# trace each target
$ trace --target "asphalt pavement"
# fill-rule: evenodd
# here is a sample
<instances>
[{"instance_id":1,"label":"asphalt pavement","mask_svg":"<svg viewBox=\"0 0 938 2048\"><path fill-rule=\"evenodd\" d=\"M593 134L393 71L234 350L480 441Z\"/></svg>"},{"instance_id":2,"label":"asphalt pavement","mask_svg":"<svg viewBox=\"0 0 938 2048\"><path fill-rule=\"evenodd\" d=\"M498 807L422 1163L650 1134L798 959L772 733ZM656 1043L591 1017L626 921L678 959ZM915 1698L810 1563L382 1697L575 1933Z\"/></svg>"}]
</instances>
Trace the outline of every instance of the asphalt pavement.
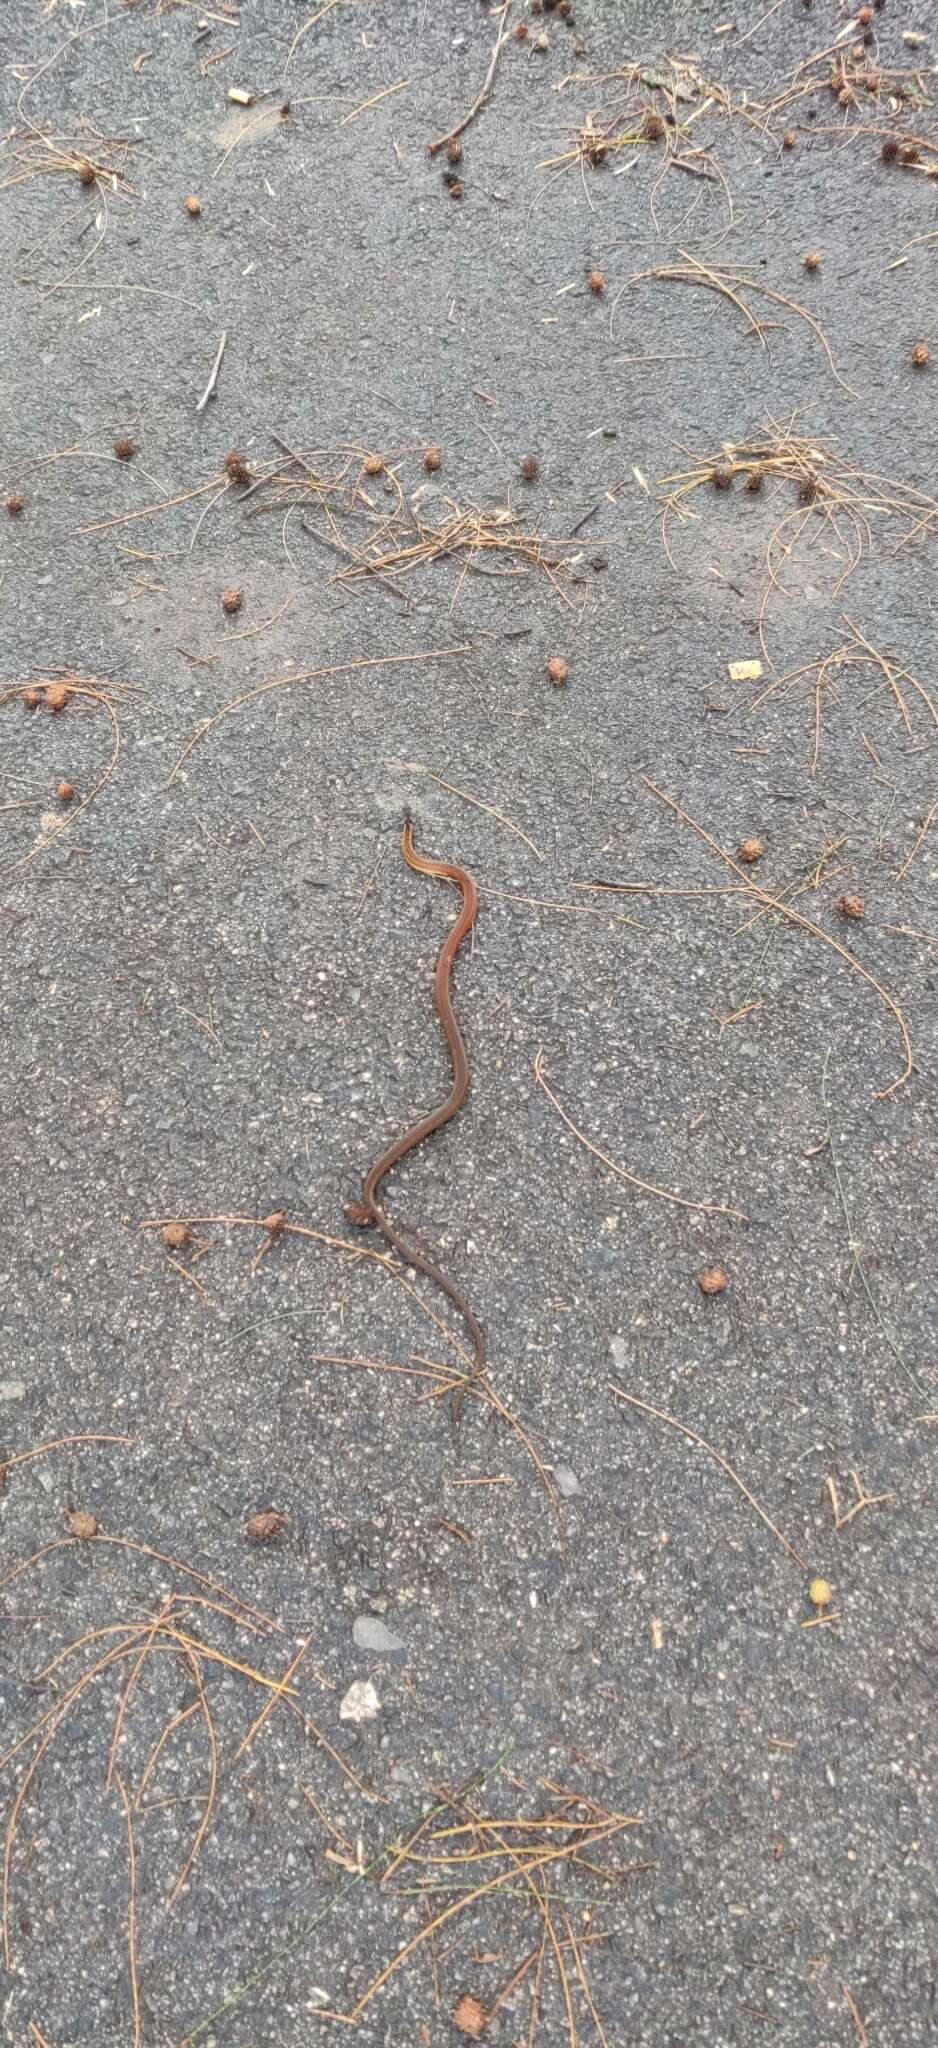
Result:
<instances>
[{"instance_id":1,"label":"asphalt pavement","mask_svg":"<svg viewBox=\"0 0 938 2048\"><path fill-rule=\"evenodd\" d=\"M937 2035L933 1826L938 1288L934 1249L938 801L935 12L926 0L868 8L586 1L499 13L472 0L8 2L2 9L0 409L2 1220L0 1252L0 1793L5 1841L0 2036L15 2048L306 2048L361 2006L350 2040L415 2048L448 2043L911 2048ZM368 1166L450 1086L432 974L458 899L401 858L405 811L422 851L471 873L481 900L453 980L472 1075L466 1107L387 1182L387 1208L467 1296L487 1335L487 1372L452 1409L467 1336L445 1296L344 1219ZM479 97L502 29L490 94L452 152L429 154Z\"/></svg>"}]
</instances>

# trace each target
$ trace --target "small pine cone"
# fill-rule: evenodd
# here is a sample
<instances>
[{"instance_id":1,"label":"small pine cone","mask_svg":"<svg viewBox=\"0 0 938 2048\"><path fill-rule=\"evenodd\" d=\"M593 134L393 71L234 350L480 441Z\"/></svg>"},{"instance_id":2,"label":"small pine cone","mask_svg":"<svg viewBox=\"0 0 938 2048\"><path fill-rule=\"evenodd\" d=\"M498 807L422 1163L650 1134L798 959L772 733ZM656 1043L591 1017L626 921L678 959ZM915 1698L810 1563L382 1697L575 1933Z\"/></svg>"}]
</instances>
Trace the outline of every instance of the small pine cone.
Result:
<instances>
[{"instance_id":1,"label":"small pine cone","mask_svg":"<svg viewBox=\"0 0 938 2048\"><path fill-rule=\"evenodd\" d=\"M257 1512L248 1519L245 1525L245 1533L250 1540L257 1543L269 1543L277 1540L287 1526L288 1518L284 1513L271 1509Z\"/></svg>"},{"instance_id":2,"label":"small pine cone","mask_svg":"<svg viewBox=\"0 0 938 2048\"><path fill-rule=\"evenodd\" d=\"M468 1993L463 1993L458 2000L453 2012L453 2023L458 2032L474 2040L480 2040L488 2024L489 2014L475 1995Z\"/></svg>"},{"instance_id":3,"label":"small pine cone","mask_svg":"<svg viewBox=\"0 0 938 2048\"><path fill-rule=\"evenodd\" d=\"M843 895L839 900L839 907L842 914L845 918L858 921L864 918L865 912L864 900L858 896Z\"/></svg>"},{"instance_id":4,"label":"small pine cone","mask_svg":"<svg viewBox=\"0 0 938 2048\"><path fill-rule=\"evenodd\" d=\"M760 839L753 837L745 840L739 847L739 859L746 864L755 864L762 858L765 852L765 845Z\"/></svg>"},{"instance_id":5,"label":"small pine cone","mask_svg":"<svg viewBox=\"0 0 938 2048\"><path fill-rule=\"evenodd\" d=\"M166 1223L163 1227L161 1233L162 1241L165 1247L170 1250L182 1250L191 1242L191 1233L188 1225L180 1220L174 1220Z\"/></svg>"},{"instance_id":6,"label":"small pine cone","mask_svg":"<svg viewBox=\"0 0 938 2048\"><path fill-rule=\"evenodd\" d=\"M568 674L568 667L566 661L557 655L548 659L546 666L548 677L556 689L565 686Z\"/></svg>"},{"instance_id":7,"label":"small pine cone","mask_svg":"<svg viewBox=\"0 0 938 2048\"><path fill-rule=\"evenodd\" d=\"M443 453L442 448L437 445L431 445L425 450L424 459L425 470L429 473L437 472L442 467Z\"/></svg>"},{"instance_id":8,"label":"small pine cone","mask_svg":"<svg viewBox=\"0 0 938 2048\"><path fill-rule=\"evenodd\" d=\"M243 593L241 589L232 586L224 589L221 598L222 609L228 614L234 614L241 610L243 602Z\"/></svg>"},{"instance_id":9,"label":"small pine cone","mask_svg":"<svg viewBox=\"0 0 938 2048\"><path fill-rule=\"evenodd\" d=\"M198 217L202 211L201 201L196 194L189 194L184 201L185 210L192 217Z\"/></svg>"},{"instance_id":10,"label":"small pine cone","mask_svg":"<svg viewBox=\"0 0 938 2048\"><path fill-rule=\"evenodd\" d=\"M723 1293L726 1289L728 1284L728 1276L722 1268L716 1266L704 1270L696 1276L697 1285L701 1293L707 1297L713 1297Z\"/></svg>"}]
</instances>

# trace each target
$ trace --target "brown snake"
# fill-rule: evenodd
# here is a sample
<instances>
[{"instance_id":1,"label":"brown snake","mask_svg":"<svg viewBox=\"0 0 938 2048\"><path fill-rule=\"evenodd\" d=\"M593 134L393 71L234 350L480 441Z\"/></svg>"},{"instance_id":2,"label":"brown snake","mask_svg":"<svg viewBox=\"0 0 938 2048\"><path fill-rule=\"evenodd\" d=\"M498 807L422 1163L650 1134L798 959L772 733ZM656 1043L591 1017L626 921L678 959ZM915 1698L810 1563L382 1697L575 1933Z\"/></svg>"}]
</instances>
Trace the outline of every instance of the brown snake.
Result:
<instances>
[{"instance_id":1,"label":"brown snake","mask_svg":"<svg viewBox=\"0 0 938 2048\"><path fill-rule=\"evenodd\" d=\"M463 1294L417 1246L410 1244L392 1222L377 1197L383 1179L403 1158L452 1119L465 1102L469 1091L469 1060L453 1006L450 990L451 972L460 947L476 920L479 893L471 876L459 866L419 854L414 845L412 820L406 815L403 824L401 848L405 862L415 871L453 882L462 892L462 909L439 954L434 979L435 1003L451 1058L454 1079L446 1102L415 1124L381 1155L364 1178L361 1201L344 1206L346 1219L361 1227L375 1226L403 1260L426 1275L442 1290L464 1321L472 1339L475 1354L474 1377L478 1377L485 1369L485 1339L481 1326Z\"/></svg>"}]
</instances>

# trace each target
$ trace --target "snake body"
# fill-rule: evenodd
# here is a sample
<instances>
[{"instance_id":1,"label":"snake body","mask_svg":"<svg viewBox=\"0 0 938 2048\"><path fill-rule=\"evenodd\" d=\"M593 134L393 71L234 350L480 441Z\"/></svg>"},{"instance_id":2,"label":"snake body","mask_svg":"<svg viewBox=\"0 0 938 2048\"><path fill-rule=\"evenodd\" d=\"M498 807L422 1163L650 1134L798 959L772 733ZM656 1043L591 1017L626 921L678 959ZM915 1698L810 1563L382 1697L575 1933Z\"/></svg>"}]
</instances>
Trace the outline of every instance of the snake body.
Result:
<instances>
[{"instance_id":1,"label":"snake body","mask_svg":"<svg viewBox=\"0 0 938 2048\"><path fill-rule=\"evenodd\" d=\"M364 1177L361 1202L345 1205L345 1218L360 1227L376 1227L399 1256L434 1282L454 1306L466 1325L474 1347L476 1376L485 1369L485 1339L480 1323L461 1291L424 1252L398 1230L379 1201L379 1191L385 1178L400 1161L454 1118L467 1099L470 1078L468 1057L452 1001L450 985L454 963L462 943L471 930L478 912L478 892L472 877L461 867L420 854L414 844L412 819L405 817L400 845L405 862L414 871L453 883L461 891L462 908L440 951L434 977L435 1004L450 1055L453 1077L451 1090L445 1101L405 1132L378 1159Z\"/></svg>"}]
</instances>

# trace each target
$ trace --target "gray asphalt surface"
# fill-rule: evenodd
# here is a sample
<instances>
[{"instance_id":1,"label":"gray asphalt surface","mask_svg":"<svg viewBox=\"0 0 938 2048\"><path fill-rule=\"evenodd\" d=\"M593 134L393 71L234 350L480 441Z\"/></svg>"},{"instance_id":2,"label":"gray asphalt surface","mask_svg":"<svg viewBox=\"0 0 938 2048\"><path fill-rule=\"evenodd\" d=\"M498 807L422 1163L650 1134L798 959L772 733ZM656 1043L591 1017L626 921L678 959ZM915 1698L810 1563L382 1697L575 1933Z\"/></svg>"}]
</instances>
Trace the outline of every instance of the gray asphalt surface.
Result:
<instances>
[{"instance_id":1,"label":"gray asphalt surface","mask_svg":"<svg viewBox=\"0 0 938 2048\"><path fill-rule=\"evenodd\" d=\"M39 1734L3 1766L8 1955L0 2031L17 2048L199 2043L254 2048L329 2038L318 2005L349 2011L429 1909L356 1874L475 1772L477 1806L496 1816L547 1813L550 1781L639 1821L582 1867L551 1874L579 1929L607 1935L584 1953L608 2043L895 2047L934 2039L938 2021L928 1797L934 1750L936 834L903 869L935 799L935 702L874 666L842 668L825 685L815 772L815 670L753 709L727 664L762 658L766 685L861 633L928 692L935 675L934 530L899 550L909 518L876 516L868 556L840 590L844 538L812 514L757 634L767 543L796 490L698 492L662 548L657 479L780 421L926 496L938 471L934 372L910 367L915 343L937 350L933 181L878 160L883 129L935 136L932 110L805 96L766 124L711 107L690 126L728 183L661 173L661 147L547 171L590 111L625 103L612 69L691 52L701 76L767 101L845 27L840 9L785 0L743 45L760 8L633 6L584 0L504 48L492 100L465 134L458 204L424 146L468 109L484 77L496 25L470 0L336 4L289 50L309 6L90 8L3 7L3 485L25 508L1 521L3 894L0 1448L7 1457L86 1432L133 1438L54 1450L10 1469L0 1502L3 1752L54 1709L51 1740L13 1813ZM365 1168L448 1084L431 980L453 900L399 857L405 805L425 849L472 870L482 906L455 980L473 1084L461 1117L393 1179L387 1201L465 1290L488 1332L490 1383L565 1496L556 1512L519 1434L471 1399L457 1430L421 1380L320 1362L324 1354L399 1366L454 1354L394 1276L321 1240L263 1232L209 1221L173 1256L145 1219L286 1216L337 1239ZM573 564L500 582L443 560L388 588L335 584L338 557L234 489L102 527L218 478L226 450L270 465L274 430L328 474L379 450L410 498L431 442L445 451L429 508L511 506L551 541L583 524ZM490 2006L542 1934L523 1886L454 1917L372 2000L351 2039L441 2048L464 1992ZM89 1633L145 1624L170 1594L189 1637L277 1679L311 1633L296 1697L363 1791L281 1702L235 1762L264 1698L254 1679L164 1637L130 1695L115 1761L135 1817L136 2017L128 1945L128 1831L108 1748L141 1637ZM806 321L765 300L766 348L712 292L629 277L684 252L764 279L822 322L845 392ZM647 777L728 849L763 840L756 877L850 951L902 1011L916 1056L906 1083L897 1015L817 934L720 890L738 879L649 789ZM27 713L19 691L60 666L111 691L121 744L112 776L59 839L58 781L93 791L114 741L108 710L93 697ZM868 61L934 65L931 7L888 0ZM99 158L102 136L129 141L125 188L47 165L37 133ZM746 1217L677 1206L621 1180L580 1144L534 1076L539 1050L555 1100L591 1142L638 1179ZM210 1760L197 1671L218 1733L218 1803L186 1884L166 1907L203 1813ZM729 1460L801 1563L702 1448L613 1393L611 1384L692 1429ZM234 1628L183 1564L283 1623L283 1636ZM358 546L397 499L387 478L341 524ZM485 2036L527 2042L533 1970ZM203 721L272 678L331 672L250 698L176 762ZM572 2038L549 1960L538 2039ZM880 1501L835 1530L828 1481L852 1505L852 1470ZM357 1727L338 1711L353 1681L374 1685L378 1715ZM129 1648L68 1706L68 1684L115 1643ZM835 1620L811 1627L810 1574L830 1580ZM249 1541L245 1521L268 1507L288 1518L275 1542ZM646 882L664 893L597 897L578 884ZM223 329L229 335L214 400L195 412ZM72 1540L74 1509L122 1544ZM718 1264L729 1286L706 1300L695 1277ZM574 1983L578 2038L598 2038ZM269 95L239 116L228 88ZM402 1649L368 1649L380 1621Z\"/></svg>"}]
</instances>

